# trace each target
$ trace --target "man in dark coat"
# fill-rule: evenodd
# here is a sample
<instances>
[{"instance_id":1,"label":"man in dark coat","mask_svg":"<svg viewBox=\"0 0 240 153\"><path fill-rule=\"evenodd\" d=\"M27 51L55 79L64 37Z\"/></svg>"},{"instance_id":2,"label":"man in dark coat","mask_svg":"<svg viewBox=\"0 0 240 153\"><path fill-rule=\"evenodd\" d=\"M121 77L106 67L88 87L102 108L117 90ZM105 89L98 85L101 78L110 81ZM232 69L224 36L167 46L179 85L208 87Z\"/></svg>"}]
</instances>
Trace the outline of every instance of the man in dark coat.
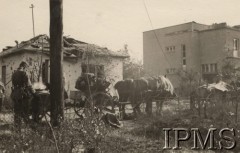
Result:
<instances>
[{"instance_id":1,"label":"man in dark coat","mask_svg":"<svg viewBox=\"0 0 240 153\"><path fill-rule=\"evenodd\" d=\"M27 73L28 65L26 62L21 62L17 70L13 73L12 78L12 90L11 97L13 101L14 107L14 122L16 126L19 126L21 123L21 118L26 122L28 121L29 117L29 111L30 99L35 92L33 88L32 87L31 82Z\"/></svg>"},{"instance_id":2,"label":"man in dark coat","mask_svg":"<svg viewBox=\"0 0 240 153\"><path fill-rule=\"evenodd\" d=\"M96 80L94 74L92 73L82 73L80 77L77 80L75 86L75 88L85 93L85 94L89 96L90 94L89 88L92 89L96 81L94 80Z\"/></svg>"}]
</instances>

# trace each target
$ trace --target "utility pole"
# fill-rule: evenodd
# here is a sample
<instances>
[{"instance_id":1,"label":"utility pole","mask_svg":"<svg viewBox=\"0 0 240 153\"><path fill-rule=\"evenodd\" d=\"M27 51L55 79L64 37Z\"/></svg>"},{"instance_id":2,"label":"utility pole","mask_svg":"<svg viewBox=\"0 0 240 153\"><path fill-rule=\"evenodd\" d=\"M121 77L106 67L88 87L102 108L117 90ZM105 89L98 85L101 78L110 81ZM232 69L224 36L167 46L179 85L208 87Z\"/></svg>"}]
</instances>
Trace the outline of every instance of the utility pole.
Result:
<instances>
[{"instance_id":1,"label":"utility pole","mask_svg":"<svg viewBox=\"0 0 240 153\"><path fill-rule=\"evenodd\" d=\"M35 33L34 20L34 13L33 8L34 10L34 5L32 3L30 7L32 10L32 16L33 30L33 37L35 37Z\"/></svg>"},{"instance_id":2,"label":"utility pole","mask_svg":"<svg viewBox=\"0 0 240 153\"><path fill-rule=\"evenodd\" d=\"M64 118L64 104L63 100L64 96L63 91L64 91L63 78L63 70L62 66L63 56L63 0L50 0L50 85L51 85L50 89L51 111L51 122L53 126L59 126L61 120L59 120Z\"/></svg>"}]
</instances>

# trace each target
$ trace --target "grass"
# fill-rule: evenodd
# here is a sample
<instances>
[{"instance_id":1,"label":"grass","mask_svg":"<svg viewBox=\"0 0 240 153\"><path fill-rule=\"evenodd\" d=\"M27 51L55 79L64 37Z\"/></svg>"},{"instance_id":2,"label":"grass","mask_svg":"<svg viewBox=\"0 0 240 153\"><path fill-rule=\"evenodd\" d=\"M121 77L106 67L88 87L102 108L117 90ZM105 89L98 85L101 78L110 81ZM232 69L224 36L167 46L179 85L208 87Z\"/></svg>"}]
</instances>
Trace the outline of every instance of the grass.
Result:
<instances>
[{"instance_id":1,"label":"grass","mask_svg":"<svg viewBox=\"0 0 240 153\"><path fill-rule=\"evenodd\" d=\"M162 116L155 115L150 117L145 115L141 115L135 120L123 121L123 128L117 129L103 125L101 121L97 118L78 120L71 119L67 120L63 123L61 128L54 129L54 133L56 137L60 152L78 152L81 150L85 150L106 153L152 153L163 152L164 140L164 134L162 129L167 127L172 128L180 127L183 128L192 128L196 127L200 129L203 134L206 135L208 128L211 127L222 128L226 126L230 127L239 128L232 120L229 116L225 116L213 110L211 110L216 117L212 118L204 119L198 117L197 113L192 110L189 110L189 105L187 101L181 102L179 104L175 101L169 101L164 104ZM7 150L10 152L16 152L23 151L44 153L49 152L56 152L51 132L47 124L45 124L38 126L34 129L25 125L22 129L22 133L16 133L11 123L12 121L12 115L7 113L3 114L0 114L1 119L5 121L3 125L0 121L0 151ZM193 142L189 141L180 144L183 146L183 150L165 150L164 152L171 152L176 153L187 152L197 152L190 149ZM236 152L240 149L238 145L233 151ZM172 132L170 136L173 141L174 135ZM225 117L229 119L229 123ZM239 137L239 130L237 134ZM172 141L171 146L174 145ZM212 150L207 152L213 152Z\"/></svg>"}]
</instances>

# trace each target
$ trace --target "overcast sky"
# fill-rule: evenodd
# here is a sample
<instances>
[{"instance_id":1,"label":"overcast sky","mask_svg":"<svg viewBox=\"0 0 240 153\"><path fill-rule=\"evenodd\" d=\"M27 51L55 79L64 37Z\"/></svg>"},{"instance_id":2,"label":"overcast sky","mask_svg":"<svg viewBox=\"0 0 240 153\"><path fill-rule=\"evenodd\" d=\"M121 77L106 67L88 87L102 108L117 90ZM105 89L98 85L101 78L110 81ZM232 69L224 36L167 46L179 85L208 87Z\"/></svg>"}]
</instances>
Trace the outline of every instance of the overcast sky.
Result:
<instances>
[{"instance_id":1,"label":"overcast sky","mask_svg":"<svg viewBox=\"0 0 240 153\"><path fill-rule=\"evenodd\" d=\"M142 39L143 31L147 31L152 29L151 25L149 21L143 0L63 0L64 26L64 35L69 35L78 40L103 46L113 50L119 50L123 48L124 44L128 44L128 47L132 56L138 59L142 59L143 44ZM178 24L194 21L199 23L208 24L224 22L231 26L240 24L239 16L240 12L240 0L144 0L155 29ZM30 39L33 35L32 28L32 16L30 7L31 3L35 5L34 11L36 35L41 34L45 34L49 35L49 0L0 0L0 46L1 50L6 46L11 45L15 45L14 40L22 41Z\"/></svg>"}]
</instances>

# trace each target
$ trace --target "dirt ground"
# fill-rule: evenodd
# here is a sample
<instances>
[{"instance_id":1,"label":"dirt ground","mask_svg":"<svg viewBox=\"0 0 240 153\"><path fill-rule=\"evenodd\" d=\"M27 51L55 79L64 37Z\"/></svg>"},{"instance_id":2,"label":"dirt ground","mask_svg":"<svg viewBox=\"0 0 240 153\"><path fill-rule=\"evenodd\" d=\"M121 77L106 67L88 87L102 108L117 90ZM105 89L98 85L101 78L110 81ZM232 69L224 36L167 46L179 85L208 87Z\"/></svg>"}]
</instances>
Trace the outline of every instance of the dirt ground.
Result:
<instances>
[{"instance_id":1,"label":"dirt ground","mask_svg":"<svg viewBox=\"0 0 240 153\"><path fill-rule=\"evenodd\" d=\"M185 100L182 100L179 102L172 100L164 103L163 111L161 115L157 115L153 112L153 116L148 116L144 114L133 120L127 120L121 121L123 127L119 128L109 128L108 134L106 135L104 140L102 140L100 148L103 150L103 153L159 153L163 152L170 153L204 153L227 152L223 150L217 150L213 151L209 150L201 150L197 151L191 150L191 142L182 144L180 142L182 149L180 150L163 150L164 142L164 133L162 128L173 128L177 127L188 128L192 128L196 127L203 128L208 128L214 126L214 122L208 119L199 120L196 114L189 110L189 101ZM2 134L11 134L11 131L9 129L9 125L11 125L13 121L13 117L11 113L5 112L7 113L0 113L0 138ZM74 118L74 114L73 110L68 110L65 114L71 118ZM127 106L127 113L131 114L132 111L131 106ZM170 141L170 146L174 146L173 141ZM174 136L170 135L172 140ZM153 108L155 108L155 104L153 104ZM234 152L238 152L238 150L234 150Z\"/></svg>"},{"instance_id":2,"label":"dirt ground","mask_svg":"<svg viewBox=\"0 0 240 153\"><path fill-rule=\"evenodd\" d=\"M189 109L189 101L184 101L184 100L179 103L177 101L173 101L165 102L162 114L162 116L158 115L154 115L150 117L145 115L141 115L135 120L122 121L123 127L119 129L115 129L108 134L109 141L107 146L112 149L110 150L109 148L109 152L138 153L155 153L159 152L174 153L201 153L228 152L232 151L217 150L211 151L213 150L191 150L191 142L180 144L182 148L181 150L163 150L164 142L164 133L161 128L167 128L184 127L188 128L201 127L210 127L212 123L208 123L208 120L204 120L194 123L193 122L195 115L188 115L192 113ZM171 143L170 141L170 146L174 146L173 137Z\"/></svg>"}]
</instances>

